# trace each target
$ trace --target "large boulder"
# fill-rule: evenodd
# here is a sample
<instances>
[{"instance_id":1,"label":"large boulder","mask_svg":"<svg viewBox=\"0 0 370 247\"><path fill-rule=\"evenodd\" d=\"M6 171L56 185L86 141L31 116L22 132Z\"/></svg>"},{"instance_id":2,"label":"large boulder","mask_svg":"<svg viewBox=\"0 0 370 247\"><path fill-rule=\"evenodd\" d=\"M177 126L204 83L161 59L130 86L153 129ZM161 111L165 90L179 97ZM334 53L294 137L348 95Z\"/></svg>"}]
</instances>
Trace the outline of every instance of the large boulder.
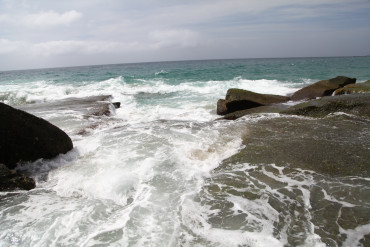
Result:
<instances>
[{"instance_id":1,"label":"large boulder","mask_svg":"<svg viewBox=\"0 0 370 247\"><path fill-rule=\"evenodd\" d=\"M336 90L346 85L355 83L356 82L356 78L350 78L343 76L337 76L337 77L327 80L322 80L301 89L294 93L291 97L291 99L295 101L299 100L310 99L314 99L318 97L330 96Z\"/></svg>"},{"instance_id":2,"label":"large boulder","mask_svg":"<svg viewBox=\"0 0 370 247\"><path fill-rule=\"evenodd\" d=\"M363 94L357 94L341 95L329 97L325 97L301 103L293 106L287 109L280 112L281 114L298 115L316 117L323 117L331 113L338 112L343 112L355 115L361 116L370 117L370 93Z\"/></svg>"},{"instance_id":3,"label":"large boulder","mask_svg":"<svg viewBox=\"0 0 370 247\"><path fill-rule=\"evenodd\" d=\"M62 153L66 153L74 147L69 136L62 130L45 120L20 110L14 108L0 102L0 163L4 164L9 168L14 168L19 161L34 161L41 158L52 158Z\"/></svg>"},{"instance_id":4,"label":"large boulder","mask_svg":"<svg viewBox=\"0 0 370 247\"><path fill-rule=\"evenodd\" d=\"M336 90L335 89L334 95L350 94L361 93L370 93L370 80L367 81L363 83L349 84L343 87Z\"/></svg>"},{"instance_id":5,"label":"large boulder","mask_svg":"<svg viewBox=\"0 0 370 247\"><path fill-rule=\"evenodd\" d=\"M221 112L224 114L231 113L237 111L253 108L257 107L270 105L279 103L283 103L289 101L290 99L289 97L277 95L267 94L261 94L253 92L247 90L237 89L229 89L227 92L226 97L224 102L220 101L219 100L217 112ZM224 109L219 109L219 106L223 106L222 102L225 104L227 111Z\"/></svg>"}]
</instances>

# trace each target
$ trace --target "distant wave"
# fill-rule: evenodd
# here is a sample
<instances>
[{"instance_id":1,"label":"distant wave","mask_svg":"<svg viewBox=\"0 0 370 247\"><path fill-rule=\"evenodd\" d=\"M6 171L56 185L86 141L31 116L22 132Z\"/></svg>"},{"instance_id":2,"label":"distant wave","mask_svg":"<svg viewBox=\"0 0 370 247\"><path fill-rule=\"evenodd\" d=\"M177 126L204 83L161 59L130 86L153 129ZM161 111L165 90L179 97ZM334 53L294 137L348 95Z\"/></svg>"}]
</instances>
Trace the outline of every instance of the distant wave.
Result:
<instances>
[{"instance_id":1,"label":"distant wave","mask_svg":"<svg viewBox=\"0 0 370 247\"><path fill-rule=\"evenodd\" d=\"M156 76L161 75L169 74L168 73L168 72L164 70L162 70L160 71L155 73Z\"/></svg>"}]
</instances>

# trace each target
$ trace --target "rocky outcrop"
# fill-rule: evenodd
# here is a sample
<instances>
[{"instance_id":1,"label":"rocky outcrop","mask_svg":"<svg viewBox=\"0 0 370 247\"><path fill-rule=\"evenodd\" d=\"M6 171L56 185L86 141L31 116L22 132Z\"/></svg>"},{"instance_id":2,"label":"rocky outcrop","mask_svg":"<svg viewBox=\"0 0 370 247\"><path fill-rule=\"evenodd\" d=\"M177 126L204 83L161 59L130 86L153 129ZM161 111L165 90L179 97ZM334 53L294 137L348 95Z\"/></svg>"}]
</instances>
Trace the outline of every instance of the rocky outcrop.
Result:
<instances>
[{"instance_id":1,"label":"rocky outcrop","mask_svg":"<svg viewBox=\"0 0 370 247\"><path fill-rule=\"evenodd\" d=\"M257 107L264 106L272 105L273 104L286 102L290 100L290 98L285 96L266 94L261 94L252 92L247 90L237 89L228 89L225 100L219 100L217 104L217 112L219 115L223 115L237 111L244 110Z\"/></svg>"},{"instance_id":2,"label":"rocky outcrop","mask_svg":"<svg viewBox=\"0 0 370 247\"><path fill-rule=\"evenodd\" d=\"M334 91L349 84L352 84L356 82L356 78L350 78L343 76L337 76L337 77L327 80L322 80L301 89L294 93L291 97L291 99L295 101L309 99L314 99L318 97L321 97L328 96L332 95Z\"/></svg>"},{"instance_id":3,"label":"rocky outcrop","mask_svg":"<svg viewBox=\"0 0 370 247\"><path fill-rule=\"evenodd\" d=\"M256 122L250 121L245 123L246 134L243 138L244 147L235 155L223 161L224 165L229 164L273 164L309 170L332 176L359 176L368 177L370 174L370 166L369 162L370 158L369 145L368 122L356 117L343 115L339 116L322 118L301 118L288 116L270 119L262 119Z\"/></svg>"},{"instance_id":4,"label":"rocky outcrop","mask_svg":"<svg viewBox=\"0 0 370 247\"><path fill-rule=\"evenodd\" d=\"M0 191L7 191L19 189L28 190L35 188L35 181L31 178L26 177L22 174L17 173L15 170L11 170L3 164L0 163Z\"/></svg>"},{"instance_id":5,"label":"rocky outcrop","mask_svg":"<svg viewBox=\"0 0 370 247\"><path fill-rule=\"evenodd\" d=\"M232 112L225 115L221 118L217 120L223 119L230 120L235 120L246 115L257 113L278 113L284 109L288 108L287 107L287 106L280 104L275 104L277 105L265 106L261 106L244 110Z\"/></svg>"},{"instance_id":6,"label":"rocky outcrop","mask_svg":"<svg viewBox=\"0 0 370 247\"><path fill-rule=\"evenodd\" d=\"M37 117L28 113L14 108L2 103L0 103L0 156L0 163L4 164L10 169L14 168L19 161L34 161L41 158L52 158L62 153L66 153L74 147L70 138L67 134L57 127L45 120Z\"/></svg>"},{"instance_id":7,"label":"rocky outcrop","mask_svg":"<svg viewBox=\"0 0 370 247\"><path fill-rule=\"evenodd\" d=\"M370 93L370 80L367 81L363 83L349 84L343 87L336 90L335 89L334 95L352 94L359 93Z\"/></svg>"},{"instance_id":8,"label":"rocky outcrop","mask_svg":"<svg viewBox=\"0 0 370 247\"><path fill-rule=\"evenodd\" d=\"M213 172L207 187L209 193L217 193L222 200L224 193L229 193L249 201L259 199L262 194L255 191L251 185L251 180L256 188L260 186L279 192L296 203L301 197L302 190L286 190L297 185L283 178L291 178L295 181L300 181L302 187L308 191L310 204L310 221L321 228L315 229L315 233L320 235L321 239L333 239L333 245L344 246L344 238L340 233L341 229L354 229L349 231L356 232L369 222L369 207L363 203L345 206L335 201L328 200L326 195L331 193L347 202L362 202L364 188L367 184L366 180L370 175L370 140L369 121L361 117L340 114L321 118L305 118L287 115L273 118L258 118L258 121L245 121L241 124L237 124L237 129L242 132L243 144L238 152L230 157L223 160ZM291 209L277 197L271 201L271 196L267 203L284 215L288 213ZM369 246L366 235L361 242L365 246ZM300 218L295 219L291 226L295 229ZM301 182L307 178L312 181L311 185ZM296 246L297 242L289 242L290 246ZM295 207L292 211L292 215L298 212ZM301 207L305 205L302 200ZM353 194L357 195L354 199Z\"/></svg>"},{"instance_id":9,"label":"rocky outcrop","mask_svg":"<svg viewBox=\"0 0 370 247\"><path fill-rule=\"evenodd\" d=\"M325 97L318 99L305 102L295 105L287 109L280 112L281 114L298 115L316 117L322 117L335 112L343 112L355 115L364 116L370 117L370 94L369 93L365 94L359 94L341 95L329 97Z\"/></svg>"}]
</instances>

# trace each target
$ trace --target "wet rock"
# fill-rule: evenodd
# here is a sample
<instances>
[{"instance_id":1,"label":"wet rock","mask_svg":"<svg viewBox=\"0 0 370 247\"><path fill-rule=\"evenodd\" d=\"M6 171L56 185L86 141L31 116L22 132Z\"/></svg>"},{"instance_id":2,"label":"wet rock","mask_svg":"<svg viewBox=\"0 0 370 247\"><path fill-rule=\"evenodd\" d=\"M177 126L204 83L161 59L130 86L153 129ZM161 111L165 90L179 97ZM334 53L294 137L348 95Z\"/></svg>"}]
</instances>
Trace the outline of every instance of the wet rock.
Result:
<instances>
[{"instance_id":1,"label":"wet rock","mask_svg":"<svg viewBox=\"0 0 370 247\"><path fill-rule=\"evenodd\" d=\"M239 89L228 89L225 100L221 99L217 102L217 114L222 115L248 109L262 106L266 106L279 103L283 103L289 101L290 99L289 97L277 95L255 93L250 91Z\"/></svg>"},{"instance_id":2,"label":"wet rock","mask_svg":"<svg viewBox=\"0 0 370 247\"><path fill-rule=\"evenodd\" d=\"M370 117L370 93L366 94L361 94L341 95L329 97L325 97L295 105L287 109L280 112L282 114L298 115L314 117L322 117L335 112L343 112L356 115Z\"/></svg>"},{"instance_id":3,"label":"wet rock","mask_svg":"<svg viewBox=\"0 0 370 247\"><path fill-rule=\"evenodd\" d=\"M362 207L358 207L354 206L356 207L343 207L341 210L341 214L337 221L340 226L344 229L354 229L359 225L366 225L369 221L370 223L370 215L367 209Z\"/></svg>"},{"instance_id":4,"label":"wet rock","mask_svg":"<svg viewBox=\"0 0 370 247\"><path fill-rule=\"evenodd\" d=\"M370 80L367 81L363 83L349 84L343 87L336 90L335 89L334 95L352 94L359 93L370 93Z\"/></svg>"},{"instance_id":5,"label":"wet rock","mask_svg":"<svg viewBox=\"0 0 370 247\"><path fill-rule=\"evenodd\" d=\"M19 161L34 161L41 158L52 158L62 153L66 153L74 147L69 136L62 130L43 119L37 117L21 110L16 109L3 103L0 103L0 156L0 162L4 164L9 168L14 168Z\"/></svg>"},{"instance_id":6,"label":"wet rock","mask_svg":"<svg viewBox=\"0 0 370 247\"><path fill-rule=\"evenodd\" d=\"M356 78L350 78L343 76L339 76L328 80L322 80L301 89L294 93L291 97L291 99L295 101L299 100L310 99L314 99L318 97L329 96L336 90L346 85L355 83L356 82Z\"/></svg>"},{"instance_id":7,"label":"wet rock","mask_svg":"<svg viewBox=\"0 0 370 247\"><path fill-rule=\"evenodd\" d=\"M111 95L101 95L97 96L92 96L81 98L68 98L51 102L40 103L34 104L28 104L17 108L31 113L36 115L40 112L50 111L51 108L55 111L61 111L65 110L78 112L87 117L96 116L102 116L111 114L110 109L111 104L110 101L112 97Z\"/></svg>"},{"instance_id":8,"label":"wet rock","mask_svg":"<svg viewBox=\"0 0 370 247\"><path fill-rule=\"evenodd\" d=\"M239 89L228 89L226 96L226 106L229 112L235 112L233 111L243 110L260 106L264 106L278 103L282 103L286 102L290 100L290 98L285 96L266 94L261 94L245 90Z\"/></svg>"},{"instance_id":9,"label":"wet rock","mask_svg":"<svg viewBox=\"0 0 370 247\"><path fill-rule=\"evenodd\" d=\"M35 181L31 178L26 177L22 174L18 174L15 170L11 170L3 164L0 163L0 191L10 191L18 189L29 190L35 188Z\"/></svg>"},{"instance_id":10,"label":"wet rock","mask_svg":"<svg viewBox=\"0 0 370 247\"><path fill-rule=\"evenodd\" d=\"M248 122L244 127L248 130L243 139L244 148L238 153L223 161L220 169L228 165L247 163L250 164L275 164L281 166L288 166L292 168L298 168L306 170L312 170L321 174L327 174L331 176L355 176L368 177L370 174L370 153L368 148L370 144L369 132L368 131L369 126L368 121L363 118L345 115L339 115L322 118L299 118L292 116L281 117L273 119L266 119L255 122Z\"/></svg>"},{"instance_id":11,"label":"wet rock","mask_svg":"<svg viewBox=\"0 0 370 247\"><path fill-rule=\"evenodd\" d=\"M116 110L117 109L120 108L121 104L120 102L113 102L112 104Z\"/></svg>"},{"instance_id":12,"label":"wet rock","mask_svg":"<svg viewBox=\"0 0 370 247\"><path fill-rule=\"evenodd\" d=\"M246 115L257 113L278 113L284 109L288 108L287 107L287 106L279 104L275 104L277 105L267 106L261 106L244 110L232 112L227 114L223 117L217 120L223 119L230 120L235 120Z\"/></svg>"},{"instance_id":13,"label":"wet rock","mask_svg":"<svg viewBox=\"0 0 370 247\"><path fill-rule=\"evenodd\" d=\"M228 111L226 105L226 100L222 99L219 99L217 103L217 114L220 115L224 115L228 113Z\"/></svg>"}]
</instances>

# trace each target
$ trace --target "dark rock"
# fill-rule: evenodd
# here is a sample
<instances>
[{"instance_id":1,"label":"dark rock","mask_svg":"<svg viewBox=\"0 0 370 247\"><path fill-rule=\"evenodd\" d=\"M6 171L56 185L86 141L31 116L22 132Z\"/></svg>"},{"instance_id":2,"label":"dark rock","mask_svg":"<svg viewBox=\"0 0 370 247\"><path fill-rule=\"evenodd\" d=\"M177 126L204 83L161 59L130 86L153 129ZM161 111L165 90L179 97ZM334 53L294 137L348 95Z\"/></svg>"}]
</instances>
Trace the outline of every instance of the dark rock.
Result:
<instances>
[{"instance_id":1,"label":"dark rock","mask_svg":"<svg viewBox=\"0 0 370 247\"><path fill-rule=\"evenodd\" d=\"M112 103L115 108L116 109L120 108L121 103L119 102L114 102Z\"/></svg>"},{"instance_id":2,"label":"dark rock","mask_svg":"<svg viewBox=\"0 0 370 247\"><path fill-rule=\"evenodd\" d=\"M217 114L220 115L224 115L228 113L228 111L226 105L226 100L222 99L219 99L217 102Z\"/></svg>"},{"instance_id":3,"label":"dark rock","mask_svg":"<svg viewBox=\"0 0 370 247\"><path fill-rule=\"evenodd\" d=\"M314 99L318 97L329 96L337 89L356 82L356 78L350 78L343 76L339 76L328 80L322 80L301 89L294 93L291 97L291 99L295 101L299 100L310 99Z\"/></svg>"},{"instance_id":4,"label":"dark rock","mask_svg":"<svg viewBox=\"0 0 370 247\"><path fill-rule=\"evenodd\" d=\"M289 106L287 106L280 104L274 104L276 105L266 106L261 106L244 110L232 112L225 115L224 117L220 118L221 119L231 120L235 120L246 115L257 113L278 113L284 109L285 109Z\"/></svg>"},{"instance_id":5,"label":"dark rock","mask_svg":"<svg viewBox=\"0 0 370 247\"><path fill-rule=\"evenodd\" d=\"M244 147L235 155L223 161L223 163L219 168L224 170L224 165L228 165L232 166L245 163L252 164L277 164L275 165L308 170L312 170L321 174L326 174L332 176L357 176L368 177L370 174L370 153L368 148L370 144L370 134L368 131L369 126L368 122L360 118L351 116L342 115L322 118L300 118L289 116L271 119L265 119L255 122L247 122L245 125L246 133L243 139Z\"/></svg>"},{"instance_id":6,"label":"dark rock","mask_svg":"<svg viewBox=\"0 0 370 247\"><path fill-rule=\"evenodd\" d=\"M287 109L280 112L282 114L299 115L315 117L322 117L335 112L343 112L356 115L370 117L370 93L366 94L361 94L341 95L329 97L325 97L295 105Z\"/></svg>"},{"instance_id":7,"label":"dark rock","mask_svg":"<svg viewBox=\"0 0 370 247\"><path fill-rule=\"evenodd\" d=\"M0 162L13 169L19 161L34 161L41 158L52 158L61 153L65 153L72 149L73 147L72 141L68 135L60 129L47 121L25 112L14 108L2 103L0 103L0 156Z\"/></svg>"},{"instance_id":8,"label":"dark rock","mask_svg":"<svg viewBox=\"0 0 370 247\"><path fill-rule=\"evenodd\" d=\"M363 83L349 84L343 87L336 90L335 89L334 95L352 94L359 93L370 93L370 80L367 81Z\"/></svg>"},{"instance_id":9,"label":"dark rock","mask_svg":"<svg viewBox=\"0 0 370 247\"><path fill-rule=\"evenodd\" d=\"M353 229L357 227L359 225L366 225L369 221L370 223L370 215L368 211L369 210L361 207L355 206L353 207L342 207L341 210L342 213L341 218L338 219L338 224L344 229Z\"/></svg>"},{"instance_id":10,"label":"dark rock","mask_svg":"<svg viewBox=\"0 0 370 247\"><path fill-rule=\"evenodd\" d=\"M283 103L289 101L290 99L289 97L277 95L255 93L250 91L239 89L228 89L226 96L226 105L228 112L233 112L261 106L264 106L279 103Z\"/></svg>"},{"instance_id":11,"label":"dark rock","mask_svg":"<svg viewBox=\"0 0 370 247\"><path fill-rule=\"evenodd\" d=\"M29 178L23 175L24 174L19 174L15 171L10 169L3 164L0 163L0 191L9 191L19 189L29 190L35 188L35 181L31 178Z\"/></svg>"}]
</instances>

